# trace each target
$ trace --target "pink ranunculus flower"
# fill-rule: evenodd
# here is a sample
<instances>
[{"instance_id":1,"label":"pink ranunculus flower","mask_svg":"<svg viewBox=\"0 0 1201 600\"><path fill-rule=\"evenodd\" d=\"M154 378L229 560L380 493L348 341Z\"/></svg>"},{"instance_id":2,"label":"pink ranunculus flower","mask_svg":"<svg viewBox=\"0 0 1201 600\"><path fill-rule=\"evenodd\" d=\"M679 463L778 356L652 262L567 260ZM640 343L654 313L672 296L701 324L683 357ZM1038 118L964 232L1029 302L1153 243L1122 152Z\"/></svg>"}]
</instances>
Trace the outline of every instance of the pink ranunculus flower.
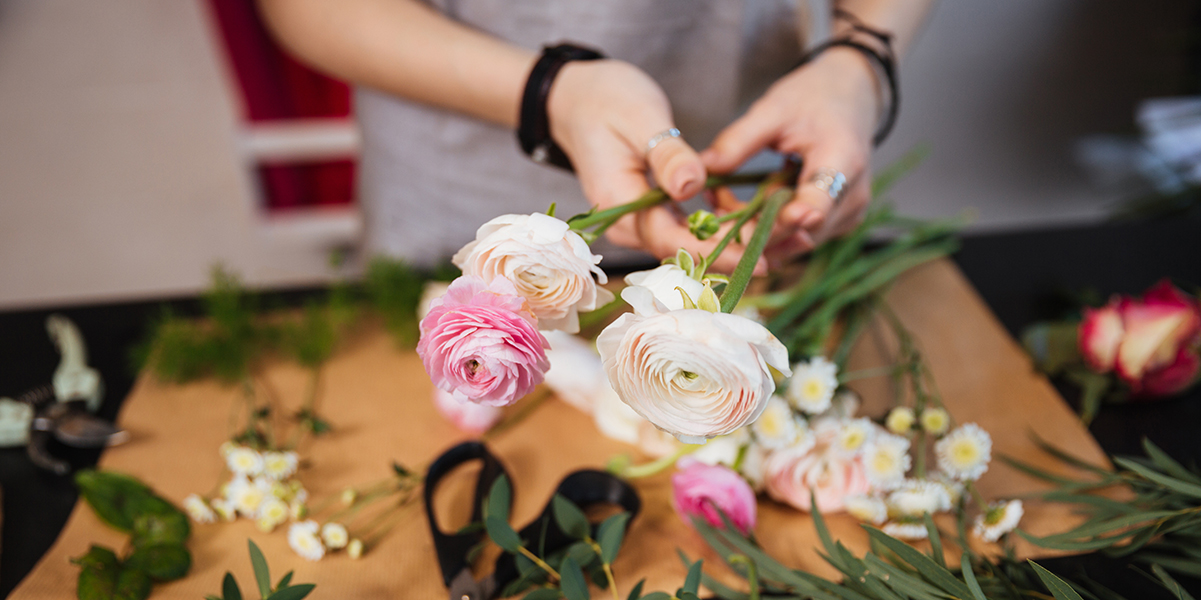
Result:
<instances>
[{"instance_id":1,"label":"pink ranunculus flower","mask_svg":"<svg viewBox=\"0 0 1201 600\"><path fill-rule=\"evenodd\" d=\"M436 388L434 392L434 404L440 414L462 431L474 435L482 434L493 426L502 417L502 411L499 407L479 404L456 398L452 393Z\"/></svg>"},{"instance_id":2,"label":"pink ranunculus flower","mask_svg":"<svg viewBox=\"0 0 1201 600\"><path fill-rule=\"evenodd\" d=\"M597 266L602 257L592 254L587 243L562 220L544 214L512 215L497 216L479 228L475 239L455 254L452 260L465 274L479 277L489 282L496 278L508 278L518 293L528 301L541 329L578 333L578 313L591 311L614 300L612 293L596 284L607 282L606 274Z\"/></svg>"},{"instance_id":3,"label":"pink ranunculus flower","mask_svg":"<svg viewBox=\"0 0 1201 600\"><path fill-rule=\"evenodd\" d=\"M700 516L711 525L721 528L724 524L720 514L724 512L736 528L745 534L750 532L756 525L757 505L755 493L747 482L734 471L724 466L705 464L686 457L677 463L680 468L672 477L673 505L678 515L689 525L693 516Z\"/></svg>"},{"instance_id":4,"label":"pink ranunculus flower","mask_svg":"<svg viewBox=\"0 0 1201 600\"><path fill-rule=\"evenodd\" d=\"M1196 379L1201 360L1198 356L1198 343L1201 336L1201 308L1196 299L1188 296L1176 288L1167 280L1162 280L1147 291L1142 298L1116 297L1100 309L1086 309L1079 331L1079 343L1082 354L1089 367L1099 373L1114 371L1137 394L1143 396L1169 395L1181 391Z\"/></svg>"},{"instance_id":5,"label":"pink ranunculus flower","mask_svg":"<svg viewBox=\"0 0 1201 600\"><path fill-rule=\"evenodd\" d=\"M545 353L548 342L537 330L537 322L526 302L507 279L498 277L487 283L477 277L463 276L452 282L444 296L432 302L429 312L420 323L421 338L416 348L435 387L451 393L458 399L491 406L506 406L521 398L541 382L550 365Z\"/></svg>"},{"instance_id":6,"label":"pink ranunculus flower","mask_svg":"<svg viewBox=\"0 0 1201 600\"><path fill-rule=\"evenodd\" d=\"M770 497L804 511L812 510L811 497L816 500L817 506L823 513L843 511L848 498L869 492L871 488L861 457L840 452L836 444L839 429L832 427L814 427L818 431L816 444L806 451L803 446L797 450L787 449L771 452L765 462L765 487Z\"/></svg>"},{"instance_id":7,"label":"pink ranunculus flower","mask_svg":"<svg viewBox=\"0 0 1201 600\"><path fill-rule=\"evenodd\" d=\"M597 345L610 383L622 401L655 426L687 443L699 444L710 438L730 433L754 421L764 410L775 388L771 367L786 375L791 374L786 348L763 326L744 317L695 309L670 310L645 287L631 286L622 290L622 297L636 310L618 318L597 337Z\"/></svg>"}]
</instances>

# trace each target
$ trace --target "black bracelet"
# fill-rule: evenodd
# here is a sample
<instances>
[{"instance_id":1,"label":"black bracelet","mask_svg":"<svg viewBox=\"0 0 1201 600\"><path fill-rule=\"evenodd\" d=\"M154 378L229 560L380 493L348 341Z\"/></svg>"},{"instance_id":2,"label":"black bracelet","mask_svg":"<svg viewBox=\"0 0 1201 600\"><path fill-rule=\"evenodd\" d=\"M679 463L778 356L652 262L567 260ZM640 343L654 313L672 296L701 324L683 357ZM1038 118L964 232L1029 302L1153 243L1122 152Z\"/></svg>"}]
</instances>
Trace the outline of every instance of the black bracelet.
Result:
<instances>
[{"instance_id":1,"label":"black bracelet","mask_svg":"<svg viewBox=\"0 0 1201 600\"><path fill-rule=\"evenodd\" d=\"M574 170L570 160L551 137L547 108L547 102L553 81L563 65L570 61L583 60L595 60L605 58L602 54L594 50L567 43L561 43L553 47L547 46L529 74L524 90L519 118L517 136L521 148L535 162L553 165L570 171Z\"/></svg>"},{"instance_id":2,"label":"black bracelet","mask_svg":"<svg viewBox=\"0 0 1201 600\"><path fill-rule=\"evenodd\" d=\"M867 34L879 41L886 48L883 53L868 45L847 37L829 40L811 49L798 63L794 69L806 64L828 49L835 47L845 47L853 49L863 54L883 76L888 93L887 106L884 117L873 136L873 144L877 146L885 140L895 125L899 108L899 94L895 58L891 45L891 35L867 27L854 21L851 26L854 30Z\"/></svg>"}]
</instances>

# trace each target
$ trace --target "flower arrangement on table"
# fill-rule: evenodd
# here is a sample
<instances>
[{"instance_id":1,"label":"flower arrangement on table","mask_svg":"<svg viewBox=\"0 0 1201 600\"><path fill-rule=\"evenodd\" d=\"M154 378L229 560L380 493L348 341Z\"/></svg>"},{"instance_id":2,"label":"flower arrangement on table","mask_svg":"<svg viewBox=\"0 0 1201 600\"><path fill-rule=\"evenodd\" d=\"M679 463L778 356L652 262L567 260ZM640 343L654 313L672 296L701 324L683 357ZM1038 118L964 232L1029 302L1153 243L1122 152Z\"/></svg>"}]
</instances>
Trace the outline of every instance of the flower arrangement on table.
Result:
<instances>
[{"instance_id":1,"label":"flower arrangement on table","mask_svg":"<svg viewBox=\"0 0 1201 600\"><path fill-rule=\"evenodd\" d=\"M591 254L587 242L624 215L668 200L657 190L625 206L560 220L551 214L505 215L488 222L452 260L463 271L421 319L418 352L436 388L441 410L457 423L519 400L544 381L572 403L593 413L601 432L643 446L661 459L642 466L620 457L610 468L627 477L643 476L674 466L675 505L686 520L699 513L715 526L722 523L713 506L724 508L737 527L748 533L755 523L755 490L801 510L845 511L900 538L927 538L924 515L977 507L976 532L990 542L1016 527L1023 511L1019 500L988 504L973 487L992 459L989 434L972 422L953 427L910 336L880 301L892 280L909 268L948 254L954 247L955 222L921 223L898 218L886 207L874 207L856 232L820 247L797 284L765 296L745 294L779 208L794 195L785 172L739 178L737 183L758 182L754 196L741 209L719 216L701 210L687 219L698 239L723 234L712 253L696 257L683 250L657 268L628 275L620 298L632 309L613 320L595 338L596 355L587 343L563 334L579 332L579 313L600 309L611 301L598 255ZM903 343L898 363L875 374L841 372L858 334L877 312L883 312ZM858 402L843 382L870 375L889 376L909 388L882 425L857 414ZM757 219L737 268L727 277L708 268ZM870 234L882 227L900 228L903 234L881 248L867 249ZM709 188L730 183L712 177Z\"/></svg>"}]
</instances>

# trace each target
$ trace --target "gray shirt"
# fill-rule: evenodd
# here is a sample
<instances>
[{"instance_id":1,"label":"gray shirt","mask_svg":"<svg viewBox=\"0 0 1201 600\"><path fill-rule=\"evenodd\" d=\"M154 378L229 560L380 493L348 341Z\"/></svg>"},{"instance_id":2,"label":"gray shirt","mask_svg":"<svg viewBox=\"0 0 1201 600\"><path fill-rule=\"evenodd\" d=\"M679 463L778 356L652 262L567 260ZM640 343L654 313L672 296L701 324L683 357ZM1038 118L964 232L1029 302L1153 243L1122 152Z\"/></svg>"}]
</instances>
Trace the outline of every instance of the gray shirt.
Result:
<instances>
[{"instance_id":1,"label":"gray shirt","mask_svg":"<svg viewBox=\"0 0 1201 600\"><path fill-rule=\"evenodd\" d=\"M608 56L638 65L662 86L670 100L677 126L694 148L703 148L753 100L797 62L807 42L828 26L828 3L816 0L432 0L433 6L449 17L522 47L538 51L543 45L567 41L600 49ZM542 212L556 202L558 215L564 217L589 209L573 174L531 162L521 151L512 130L463 115L397 98L362 86L354 94L364 142L359 179L360 200L366 214L367 251L406 259L420 266L440 263L473 238L478 226L500 214ZM602 246L603 241L593 248L606 256L605 266L638 259L635 254Z\"/></svg>"}]
</instances>

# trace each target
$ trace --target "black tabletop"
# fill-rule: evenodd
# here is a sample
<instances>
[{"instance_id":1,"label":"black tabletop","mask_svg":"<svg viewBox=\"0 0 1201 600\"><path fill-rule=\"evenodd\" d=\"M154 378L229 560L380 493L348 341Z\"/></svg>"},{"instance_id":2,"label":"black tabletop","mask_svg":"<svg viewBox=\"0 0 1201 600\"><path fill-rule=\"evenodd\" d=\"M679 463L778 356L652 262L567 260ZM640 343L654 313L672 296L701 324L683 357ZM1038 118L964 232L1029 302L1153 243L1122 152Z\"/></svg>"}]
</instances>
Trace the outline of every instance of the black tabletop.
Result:
<instances>
[{"instance_id":1,"label":"black tabletop","mask_svg":"<svg viewBox=\"0 0 1201 600\"><path fill-rule=\"evenodd\" d=\"M1114 293L1139 293L1163 276L1201 284L1201 221L1181 219L1125 224L1109 224L1029 232L967 236L955 260L1012 335L1034 321L1057 316L1063 295L1089 288L1104 296ZM0 313L0 395L12 396L49 381L59 358L45 331L45 317L57 311L77 323L88 344L90 364L103 374L107 391L101 415L115 417L135 378L130 351L143 339L149 322L168 304L179 314L198 312L196 299L185 299L70 307ZM3 489L3 524L0 533L0 596L7 596L55 541L77 498L70 481L35 469L21 449L0 449L0 485ZM1185 463L1201 459L1201 389L1168 401L1106 406L1090 428L1107 453L1138 454L1144 435ZM1040 561L1047 567L1068 577L1082 573L1131 598L1170 598L1164 590L1155 587L1122 563L1095 555ZM294 290L274 295L283 303L297 303L318 290ZM68 456L77 467L95 463L97 452L75 452ZM1072 391L1064 388L1065 397L1072 401ZM1184 580L1192 587L1200 582Z\"/></svg>"}]
</instances>

